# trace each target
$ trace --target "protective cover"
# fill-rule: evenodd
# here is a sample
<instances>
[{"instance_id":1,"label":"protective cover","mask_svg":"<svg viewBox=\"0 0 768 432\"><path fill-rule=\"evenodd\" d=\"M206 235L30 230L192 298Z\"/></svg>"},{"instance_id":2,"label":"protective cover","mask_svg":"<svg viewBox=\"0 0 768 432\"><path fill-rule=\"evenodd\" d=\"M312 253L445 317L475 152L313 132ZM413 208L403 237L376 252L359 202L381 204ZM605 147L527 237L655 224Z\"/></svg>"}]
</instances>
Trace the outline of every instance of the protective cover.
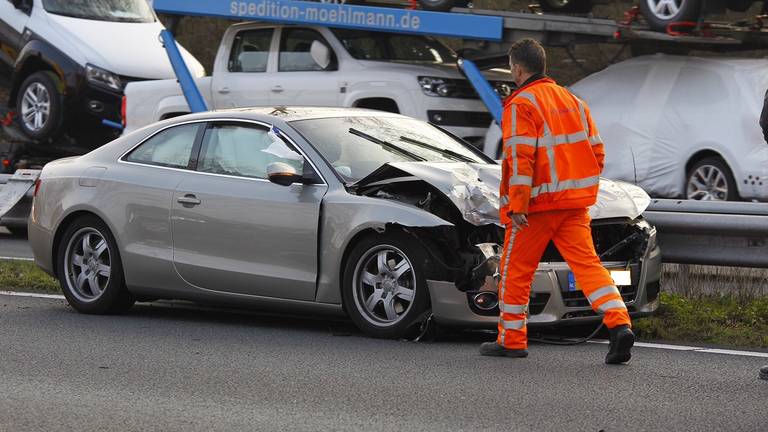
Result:
<instances>
[{"instance_id":1,"label":"protective cover","mask_svg":"<svg viewBox=\"0 0 768 432\"><path fill-rule=\"evenodd\" d=\"M768 194L768 183L764 186L747 181L749 176L768 177L768 145L764 142L758 122L768 81L768 59L719 59L655 55L635 58L612 66L573 85L570 90L587 102L606 147L606 168L603 175L608 178L622 180L639 185L653 196L666 197L685 196L686 164L701 150L712 150L721 155L731 168L742 197L757 198Z\"/></svg>"}]
</instances>

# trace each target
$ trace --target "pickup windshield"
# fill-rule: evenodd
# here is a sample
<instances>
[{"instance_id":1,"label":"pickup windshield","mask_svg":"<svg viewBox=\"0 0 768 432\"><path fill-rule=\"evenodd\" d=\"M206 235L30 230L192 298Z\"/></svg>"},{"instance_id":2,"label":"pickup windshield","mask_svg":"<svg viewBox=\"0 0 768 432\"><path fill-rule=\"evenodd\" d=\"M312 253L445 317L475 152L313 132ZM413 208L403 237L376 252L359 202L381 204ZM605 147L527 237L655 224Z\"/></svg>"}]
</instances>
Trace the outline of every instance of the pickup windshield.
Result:
<instances>
[{"instance_id":1,"label":"pickup windshield","mask_svg":"<svg viewBox=\"0 0 768 432\"><path fill-rule=\"evenodd\" d=\"M398 117L375 117L353 117L323 118L292 121L291 125L303 135L346 181L353 182L358 181L386 163L409 161L490 163L464 143L425 122L414 119Z\"/></svg>"},{"instance_id":2,"label":"pickup windshield","mask_svg":"<svg viewBox=\"0 0 768 432\"><path fill-rule=\"evenodd\" d=\"M147 23L155 21L155 16L151 7L146 0L43 0L43 7L48 13L83 19L118 22Z\"/></svg>"},{"instance_id":3,"label":"pickup windshield","mask_svg":"<svg viewBox=\"0 0 768 432\"><path fill-rule=\"evenodd\" d=\"M455 64L457 57L456 53L450 48L433 38L425 36L396 34L346 29L331 29L344 46L351 56L359 60L410 62L438 64L449 63Z\"/></svg>"}]
</instances>

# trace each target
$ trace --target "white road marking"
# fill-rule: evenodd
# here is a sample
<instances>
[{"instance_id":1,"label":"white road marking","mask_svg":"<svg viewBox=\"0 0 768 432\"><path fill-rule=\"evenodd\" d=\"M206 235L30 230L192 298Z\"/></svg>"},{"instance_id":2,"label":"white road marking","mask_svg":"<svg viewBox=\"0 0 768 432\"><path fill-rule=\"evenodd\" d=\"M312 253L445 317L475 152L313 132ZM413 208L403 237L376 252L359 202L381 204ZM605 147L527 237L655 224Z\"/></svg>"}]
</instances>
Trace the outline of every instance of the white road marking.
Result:
<instances>
[{"instance_id":1,"label":"white road marking","mask_svg":"<svg viewBox=\"0 0 768 432\"><path fill-rule=\"evenodd\" d=\"M10 257L0 256L0 260L20 261L34 261L34 258L18 257Z\"/></svg>"},{"instance_id":2,"label":"white road marking","mask_svg":"<svg viewBox=\"0 0 768 432\"><path fill-rule=\"evenodd\" d=\"M651 343L637 342L633 346L646 348L672 350L677 351L688 351L700 353L719 354L739 356L753 357L768 358L768 352L759 352L735 350L719 349L702 347ZM590 343L606 344L610 343L606 340L591 340Z\"/></svg>"},{"instance_id":3,"label":"white road marking","mask_svg":"<svg viewBox=\"0 0 768 432\"><path fill-rule=\"evenodd\" d=\"M66 298L62 295L49 294L35 293L17 292L9 291L0 291L0 295L23 297L39 298L50 299L64 300Z\"/></svg>"}]
</instances>

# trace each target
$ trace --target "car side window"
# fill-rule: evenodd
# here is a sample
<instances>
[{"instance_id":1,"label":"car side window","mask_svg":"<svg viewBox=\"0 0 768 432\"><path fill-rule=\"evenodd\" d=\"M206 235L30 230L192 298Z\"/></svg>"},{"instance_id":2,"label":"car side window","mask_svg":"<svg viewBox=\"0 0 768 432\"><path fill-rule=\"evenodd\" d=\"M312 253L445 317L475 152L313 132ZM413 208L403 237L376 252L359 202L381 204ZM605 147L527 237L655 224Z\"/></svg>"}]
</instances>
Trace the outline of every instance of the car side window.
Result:
<instances>
[{"instance_id":1,"label":"car side window","mask_svg":"<svg viewBox=\"0 0 768 432\"><path fill-rule=\"evenodd\" d=\"M267 166L274 162L283 162L292 166L301 174L303 167L303 158L297 151L287 144L273 132L265 127L254 125L244 125L240 123L217 123L209 127L204 136L197 168L199 172L262 179L267 179Z\"/></svg>"},{"instance_id":2,"label":"car side window","mask_svg":"<svg viewBox=\"0 0 768 432\"><path fill-rule=\"evenodd\" d=\"M299 28L283 28L279 56L279 71L283 72L294 71L322 71L323 69L313 59L310 53L311 46L314 41L318 41L330 47L321 34L314 30Z\"/></svg>"},{"instance_id":3,"label":"car side window","mask_svg":"<svg viewBox=\"0 0 768 432\"><path fill-rule=\"evenodd\" d=\"M228 68L230 72L264 72L267 70L268 60L274 29L261 29L257 30L248 30L239 32L234 38L233 45L228 64Z\"/></svg>"},{"instance_id":4,"label":"car side window","mask_svg":"<svg viewBox=\"0 0 768 432\"><path fill-rule=\"evenodd\" d=\"M126 161L173 168L187 168L190 163L191 152L194 145L200 124L187 124L168 128L158 133L140 145L128 154L125 158Z\"/></svg>"}]
</instances>

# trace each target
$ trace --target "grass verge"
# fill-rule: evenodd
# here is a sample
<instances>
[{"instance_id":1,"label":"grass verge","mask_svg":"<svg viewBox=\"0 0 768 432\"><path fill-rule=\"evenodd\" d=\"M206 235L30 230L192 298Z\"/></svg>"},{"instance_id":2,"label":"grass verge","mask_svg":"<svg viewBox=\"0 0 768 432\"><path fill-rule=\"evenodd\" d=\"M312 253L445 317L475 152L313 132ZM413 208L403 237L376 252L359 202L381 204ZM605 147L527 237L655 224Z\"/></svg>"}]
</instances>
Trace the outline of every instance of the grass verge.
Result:
<instances>
[{"instance_id":1,"label":"grass verge","mask_svg":"<svg viewBox=\"0 0 768 432\"><path fill-rule=\"evenodd\" d=\"M660 307L654 316L637 320L633 325L639 337L646 340L703 343L736 347L753 347L768 348L768 297L762 297L745 300L741 300L731 295L710 295L687 298L679 294L669 293L662 293Z\"/></svg>"},{"instance_id":2,"label":"grass verge","mask_svg":"<svg viewBox=\"0 0 768 432\"><path fill-rule=\"evenodd\" d=\"M57 281L38 268L34 263L27 261L22 261L0 260L0 290L15 290L28 292L51 293L61 293L60 287Z\"/></svg>"}]
</instances>

